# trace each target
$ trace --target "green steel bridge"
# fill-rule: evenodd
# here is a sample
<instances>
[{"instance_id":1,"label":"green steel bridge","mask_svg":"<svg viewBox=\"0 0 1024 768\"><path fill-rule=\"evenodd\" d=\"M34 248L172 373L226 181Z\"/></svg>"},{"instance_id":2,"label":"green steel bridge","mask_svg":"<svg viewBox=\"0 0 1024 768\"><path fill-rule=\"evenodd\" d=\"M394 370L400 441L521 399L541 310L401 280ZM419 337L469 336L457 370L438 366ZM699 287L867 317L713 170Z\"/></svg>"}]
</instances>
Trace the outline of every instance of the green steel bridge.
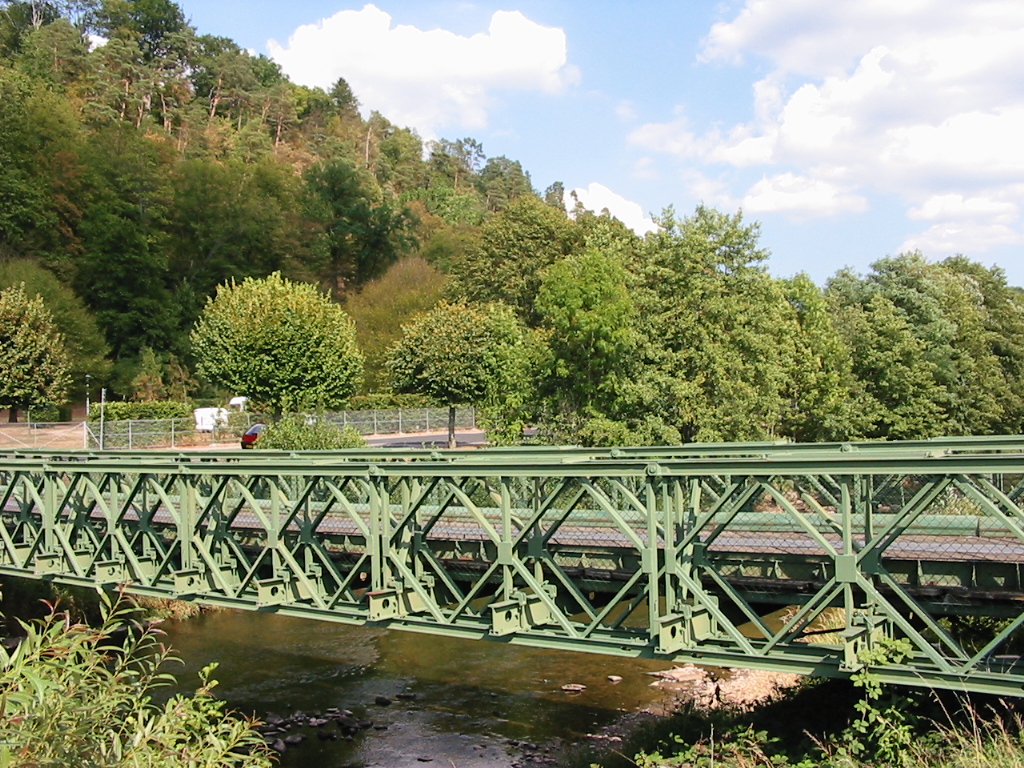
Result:
<instances>
[{"instance_id":1,"label":"green steel bridge","mask_svg":"<svg viewBox=\"0 0 1024 768\"><path fill-rule=\"evenodd\" d=\"M615 449L525 448L449 451L383 449L330 452L0 452L0 574L326 620L553 648L828 676L845 676L861 668L863 651L891 637L909 640L912 655L874 670L884 682L1024 696L1024 436L835 444L690 444L676 447Z\"/></svg>"}]
</instances>

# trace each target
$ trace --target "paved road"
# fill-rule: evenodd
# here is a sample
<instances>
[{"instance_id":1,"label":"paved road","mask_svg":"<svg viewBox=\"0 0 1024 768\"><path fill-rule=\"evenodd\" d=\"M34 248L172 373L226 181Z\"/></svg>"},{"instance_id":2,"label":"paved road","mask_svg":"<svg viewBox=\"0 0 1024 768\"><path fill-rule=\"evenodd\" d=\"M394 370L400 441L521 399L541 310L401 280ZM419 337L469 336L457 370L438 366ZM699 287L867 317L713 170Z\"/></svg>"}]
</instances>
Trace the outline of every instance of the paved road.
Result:
<instances>
[{"instance_id":1,"label":"paved road","mask_svg":"<svg viewBox=\"0 0 1024 768\"><path fill-rule=\"evenodd\" d=\"M372 447L419 448L446 448L448 438L447 431L441 432L417 433L407 433L367 436L367 442ZM456 430L456 439L458 447L483 447L486 443L486 436L482 429ZM177 449L183 451L214 451L235 450L239 449L239 442L235 440L229 442L212 443L193 446L183 446ZM166 450L166 448L159 448L156 450Z\"/></svg>"}]
</instances>

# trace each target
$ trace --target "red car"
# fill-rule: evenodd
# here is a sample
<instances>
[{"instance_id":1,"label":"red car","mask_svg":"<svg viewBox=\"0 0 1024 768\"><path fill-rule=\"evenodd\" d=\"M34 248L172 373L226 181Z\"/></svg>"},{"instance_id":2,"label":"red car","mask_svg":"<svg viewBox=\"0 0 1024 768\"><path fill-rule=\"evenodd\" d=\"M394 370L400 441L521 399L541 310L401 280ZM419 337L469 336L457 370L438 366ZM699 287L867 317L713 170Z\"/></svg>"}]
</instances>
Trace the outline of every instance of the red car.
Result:
<instances>
[{"instance_id":1,"label":"red car","mask_svg":"<svg viewBox=\"0 0 1024 768\"><path fill-rule=\"evenodd\" d=\"M241 449L249 449L253 448L256 441L267 426L265 423L260 422L251 426L241 437Z\"/></svg>"}]
</instances>

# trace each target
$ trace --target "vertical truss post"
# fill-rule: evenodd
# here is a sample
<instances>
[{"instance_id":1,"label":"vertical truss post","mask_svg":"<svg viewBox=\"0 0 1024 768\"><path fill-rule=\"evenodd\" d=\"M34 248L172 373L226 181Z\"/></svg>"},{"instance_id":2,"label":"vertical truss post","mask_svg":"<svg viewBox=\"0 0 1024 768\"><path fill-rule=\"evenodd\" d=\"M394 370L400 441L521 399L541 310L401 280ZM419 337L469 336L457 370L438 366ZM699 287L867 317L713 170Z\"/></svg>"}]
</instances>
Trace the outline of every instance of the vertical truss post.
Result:
<instances>
[{"instance_id":1,"label":"vertical truss post","mask_svg":"<svg viewBox=\"0 0 1024 768\"><path fill-rule=\"evenodd\" d=\"M390 541L392 532L390 505L390 495L387 489L387 481L379 467L371 466L367 483L369 506L371 540L368 547L371 557L371 590L378 591L389 588L393 580L393 570L388 559L395 555Z\"/></svg>"},{"instance_id":2,"label":"vertical truss post","mask_svg":"<svg viewBox=\"0 0 1024 768\"><path fill-rule=\"evenodd\" d=\"M514 591L514 575L512 543L512 521L511 496L508 486L508 478L499 476L501 525L500 540L498 544L498 558L503 570L503 580L502 601L510 600Z\"/></svg>"},{"instance_id":3,"label":"vertical truss post","mask_svg":"<svg viewBox=\"0 0 1024 768\"><path fill-rule=\"evenodd\" d=\"M196 516L196 491L192 477L184 474L179 474L177 481L179 499L176 532L181 560L180 565L181 570L191 570L194 566L194 553L193 538L196 534L195 528Z\"/></svg>"},{"instance_id":4,"label":"vertical truss post","mask_svg":"<svg viewBox=\"0 0 1024 768\"><path fill-rule=\"evenodd\" d=\"M663 590L665 598L665 614L676 612L679 598L679 540L682 534L680 517L683 506L683 499L681 483L677 477L669 481L664 481L660 484L662 513L664 561L663 566L664 575Z\"/></svg>"},{"instance_id":5,"label":"vertical truss post","mask_svg":"<svg viewBox=\"0 0 1024 768\"><path fill-rule=\"evenodd\" d=\"M646 508L647 539L643 559L643 569L646 575L648 608L648 624L652 633L657 632L661 621L661 605L659 585L659 573L658 490L660 479L649 467L644 483L644 504Z\"/></svg>"},{"instance_id":6,"label":"vertical truss post","mask_svg":"<svg viewBox=\"0 0 1024 768\"><path fill-rule=\"evenodd\" d=\"M41 518L43 538L43 549L47 555L55 555L59 549L59 541L57 536L56 527L58 516L58 502L57 479L53 471L44 471L42 476L43 482L43 508Z\"/></svg>"},{"instance_id":7,"label":"vertical truss post","mask_svg":"<svg viewBox=\"0 0 1024 768\"><path fill-rule=\"evenodd\" d=\"M853 500L851 496L851 478L843 477L839 479L840 485L840 507L843 543L843 554L847 556L855 555L853 537ZM852 626L853 617L856 607L853 591L854 583L846 582L843 586L844 612L844 626L848 628ZM836 572L838 582L839 570L837 565ZM853 481L855 485L859 482L859 478Z\"/></svg>"}]
</instances>

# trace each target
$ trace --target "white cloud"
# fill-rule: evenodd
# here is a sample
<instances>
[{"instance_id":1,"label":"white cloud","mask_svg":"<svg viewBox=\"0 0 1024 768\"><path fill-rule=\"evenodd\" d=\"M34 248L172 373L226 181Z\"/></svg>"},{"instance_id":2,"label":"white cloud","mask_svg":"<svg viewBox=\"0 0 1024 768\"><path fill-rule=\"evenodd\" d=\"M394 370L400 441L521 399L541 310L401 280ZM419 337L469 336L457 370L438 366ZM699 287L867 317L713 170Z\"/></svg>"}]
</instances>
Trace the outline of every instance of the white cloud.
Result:
<instances>
[{"instance_id":1,"label":"white cloud","mask_svg":"<svg viewBox=\"0 0 1024 768\"><path fill-rule=\"evenodd\" d=\"M784 173L770 178L765 178L753 185L744 197L741 205L744 210L752 213L775 212L784 213L802 217L832 215L843 212L861 212L867 209L867 200L861 196L845 193L841 188L818 179L795 175L791 173Z\"/></svg>"},{"instance_id":2,"label":"white cloud","mask_svg":"<svg viewBox=\"0 0 1024 768\"><path fill-rule=\"evenodd\" d=\"M764 168L765 176L735 196L751 211L781 211L798 217L865 211L869 194L880 193L906 200L908 219L927 219L933 226L911 240L948 250L955 242L968 252L1019 241L1022 229L1019 208L1010 202L1024 185L1024 92L1024 4L1017 0L830 0L748 0L734 19L713 25L704 42L700 60L737 65L754 62L765 75L753 85L751 121L701 130L685 119L642 125L629 136L633 145L673 155L686 163L731 168Z\"/></svg>"},{"instance_id":3,"label":"white cloud","mask_svg":"<svg viewBox=\"0 0 1024 768\"><path fill-rule=\"evenodd\" d=\"M564 201L567 210L572 211L575 205L573 193L585 209L599 213L605 210L639 235L643 235L657 228L653 220L646 216L641 206L615 193L604 185L594 182L585 188L576 188L565 193Z\"/></svg>"},{"instance_id":4,"label":"white cloud","mask_svg":"<svg viewBox=\"0 0 1024 768\"><path fill-rule=\"evenodd\" d=\"M658 170L655 165L654 159L648 156L644 156L636 161L633 168L632 175L635 178L645 180L652 180L659 177Z\"/></svg>"},{"instance_id":5,"label":"white cloud","mask_svg":"<svg viewBox=\"0 0 1024 768\"><path fill-rule=\"evenodd\" d=\"M366 110L379 110L397 123L414 127L427 136L434 136L443 125L476 130L485 126L493 92L504 89L557 93L578 81L578 70L567 63L566 37L563 30L537 24L516 11L495 11L487 31L466 37L441 29L425 31L409 25L393 25L391 16L370 3L358 11L344 10L316 23L298 27L284 46L273 39L267 45L271 56L293 80L301 84L329 88L340 76L345 78Z\"/></svg>"},{"instance_id":6,"label":"white cloud","mask_svg":"<svg viewBox=\"0 0 1024 768\"><path fill-rule=\"evenodd\" d=\"M630 142L647 149L672 154L683 158L698 157L704 154L704 150L694 134L689 127L689 122L685 119L680 119L670 123L649 123L633 131L628 138Z\"/></svg>"},{"instance_id":7,"label":"white cloud","mask_svg":"<svg viewBox=\"0 0 1024 768\"><path fill-rule=\"evenodd\" d=\"M997 223L1004 224L1010 223L1016 218L1018 211L1017 205L1011 202L996 200L982 197L966 198L958 194L933 195L919 207L911 208L908 214L908 218L920 220L958 220L986 217Z\"/></svg>"},{"instance_id":8,"label":"white cloud","mask_svg":"<svg viewBox=\"0 0 1024 768\"><path fill-rule=\"evenodd\" d=\"M615 106L615 114L619 119L627 122L635 120L637 116L635 104L629 100L622 100Z\"/></svg>"},{"instance_id":9,"label":"white cloud","mask_svg":"<svg viewBox=\"0 0 1024 768\"><path fill-rule=\"evenodd\" d=\"M1024 244L1024 235L1019 230L1005 224L970 221L962 222L946 222L932 226L926 231L913 235L905 240L899 248L900 252L919 250L925 253L940 256L952 255L958 253L976 253L993 247Z\"/></svg>"}]
</instances>

